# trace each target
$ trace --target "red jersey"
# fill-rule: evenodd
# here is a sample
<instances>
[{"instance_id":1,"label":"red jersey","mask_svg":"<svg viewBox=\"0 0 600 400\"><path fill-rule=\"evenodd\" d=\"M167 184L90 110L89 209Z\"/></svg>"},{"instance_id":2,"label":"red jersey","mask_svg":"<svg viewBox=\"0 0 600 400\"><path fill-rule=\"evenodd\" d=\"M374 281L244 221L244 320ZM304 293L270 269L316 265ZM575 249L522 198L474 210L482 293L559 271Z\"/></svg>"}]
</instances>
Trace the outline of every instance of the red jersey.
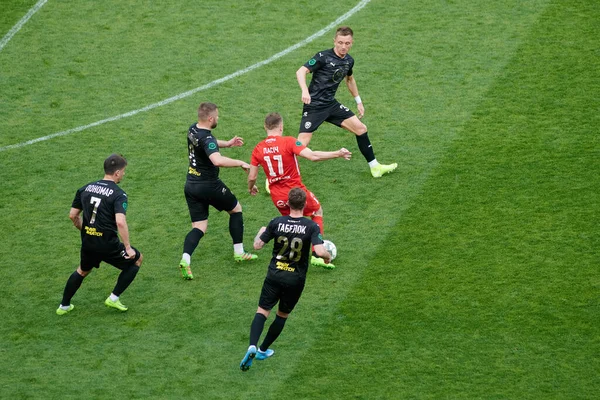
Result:
<instances>
[{"instance_id":1,"label":"red jersey","mask_svg":"<svg viewBox=\"0 0 600 400\"><path fill-rule=\"evenodd\" d=\"M278 187L287 187L289 188L303 186L298 163L296 155L306 148L300 141L290 136L268 136L265 140L261 141L253 150L251 160L251 165L256 166L262 166L269 182L269 186Z\"/></svg>"}]
</instances>

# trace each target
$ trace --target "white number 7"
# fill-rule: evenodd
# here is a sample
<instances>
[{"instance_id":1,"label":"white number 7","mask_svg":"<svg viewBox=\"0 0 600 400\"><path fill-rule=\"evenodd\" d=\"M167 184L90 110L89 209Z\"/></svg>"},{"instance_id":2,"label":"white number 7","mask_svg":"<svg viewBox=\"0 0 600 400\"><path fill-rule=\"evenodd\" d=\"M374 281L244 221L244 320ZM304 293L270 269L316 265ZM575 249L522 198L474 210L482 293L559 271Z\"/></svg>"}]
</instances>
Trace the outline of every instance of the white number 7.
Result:
<instances>
[{"instance_id":1,"label":"white number 7","mask_svg":"<svg viewBox=\"0 0 600 400\"><path fill-rule=\"evenodd\" d=\"M92 212L92 216L90 220L90 224L94 224L96 217L98 208L101 202L101 198L99 198L92 196L90 202L90 203L95 205L93 210Z\"/></svg>"}]
</instances>

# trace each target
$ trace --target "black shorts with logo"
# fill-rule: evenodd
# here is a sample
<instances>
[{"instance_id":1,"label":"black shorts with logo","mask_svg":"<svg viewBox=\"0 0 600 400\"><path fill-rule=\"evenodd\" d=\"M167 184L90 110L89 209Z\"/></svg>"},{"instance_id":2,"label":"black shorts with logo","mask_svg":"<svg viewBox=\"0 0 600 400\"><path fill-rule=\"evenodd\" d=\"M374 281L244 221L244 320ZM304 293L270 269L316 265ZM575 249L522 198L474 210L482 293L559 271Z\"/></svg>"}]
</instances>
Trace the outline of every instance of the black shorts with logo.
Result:
<instances>
[{"instance_id":1,"label":"black shorts with logo","mask_svg":"<svg viewBox=\"0 0 600 400\"><path fill-rule=\"evenodd\" d=\"M266 310L272 310L275 305L279 302L278 310L284 313L289 313L293 310L299 299L303 291L305 285L305 281L298 281L295 283L287 283L271 278L267 276L264 281L258 306Z\"/></svg>"},{"instance_id":2,"label":"black shorts with logo","mask_svg":"<svg viewBox=\"0 0 600 400\"><path fill-rule=\"evenodd\" d=\"M354 116L355 115L350 109L339 102L335 101L331 105L315 107L308 105L304 105L300 124L299 133L309 132L310 133L316 131L321 124L326 121L340 127L343 121Z\"/></svg>"},{"instance_id":3,"label":"black shorts with logo","mask_svg":"<svg viewBox=\"0 0 600 400\"><path fill-rule=\"evenodd\" d=\"M126 253L124 244L120 242L111 248L101 249L91 249L82 247L80 253L80 266L83 271L89 271L100 266L100 262L105 262L121 270L126 269L134 265L136 261L140 258L140 252L136 249L132 247L135 251L136 254L134 258L128 259L125 258Z\"/></svg>"},{"instance_id":4,"label":"black shorts with logo","mask_svg":"<svg viewBox=\"0 0 600 400\"><path fill-rule=\"evenodd\" d=\"M192 223L208 219L209 213L209 206L212 206L219 211L230 211L234 209L238 202L237 198L221 180L219 179L206 182L193 182L187 181L185 185L184 191Z\"/></svg>"}]
</instances>

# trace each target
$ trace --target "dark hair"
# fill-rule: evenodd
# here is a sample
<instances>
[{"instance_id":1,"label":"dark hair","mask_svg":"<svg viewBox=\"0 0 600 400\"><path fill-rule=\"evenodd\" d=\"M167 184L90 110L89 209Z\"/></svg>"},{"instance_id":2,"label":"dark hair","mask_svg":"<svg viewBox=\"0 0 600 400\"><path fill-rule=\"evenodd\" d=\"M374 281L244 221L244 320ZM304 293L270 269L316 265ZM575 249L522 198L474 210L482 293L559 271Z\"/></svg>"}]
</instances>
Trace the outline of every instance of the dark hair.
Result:
<instances>
[{"instance_id":1,"label":"dark hair","mask_svg":"<svg viewBox=\"0 0 600 400\"><path fill-rule=\"evenodd\" d=\"M105 174L110 175L114 175L115 172L124 168L127 166L127 161L122 155L116 154L111 154L104 162L104 170Z\"/></svg>"},{"instance_id":2,"label":"dark hair","mask_svg":"<svg viewBox=\"0 0 600 400\"><path fill-rule=\"evenodd\" d=\"M218 108L216 104L208 102L204 102L199 105L198 112L198 117L199 121L207 121L208 119L217 109Z\"/></svg>"},{"instance_id":3,"label":"dark hair","mask_svg":"<svg viewBox=\"0 0 600 400\"><path fill-rule=\"evenodd\" d=\"M306 202L306 193L301 188L295 187L289 191L288 196L288 202L291 209L299 211L304 209Z\"/></svg>"},{"instance_id":4,"label":"dark hair","mask_svg":"<svg viewBox=\"0 0 600 400\"><path fill-rule=\"evenodd\" d=\"M350 27L346 26L340 26L336 31L336 37L339 36L352 36L353 38L353 31Z\"/></svg>"},{"instance_id":5,"label":"dark hair","mask_svg":"<svg viewBox=\"0 0 600 400\"><path fill-rule=\"evenodd\" d=\"M283 120L280 114L275 112L272 112L267 115L264 122L266 131L267 130L272 130L276 128L281 124Z\"/></svg>"}]
</instances>

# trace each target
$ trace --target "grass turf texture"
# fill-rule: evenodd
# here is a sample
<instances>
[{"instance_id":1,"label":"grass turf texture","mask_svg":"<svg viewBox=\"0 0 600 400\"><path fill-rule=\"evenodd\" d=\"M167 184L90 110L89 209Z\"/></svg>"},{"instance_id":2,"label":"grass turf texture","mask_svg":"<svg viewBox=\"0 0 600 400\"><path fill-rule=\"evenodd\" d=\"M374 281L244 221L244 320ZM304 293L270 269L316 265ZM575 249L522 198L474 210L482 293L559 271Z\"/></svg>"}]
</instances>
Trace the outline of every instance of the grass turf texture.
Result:
<instances>
[{"instance_id":1,"label":"grass turf texture","mask_svg":"<svg viewBox=\"0 0 600 400\"><path fill-rule=\"evenodd\" d=\"M598 7L593 1L471 2L373 2L347 21L356 31L356 78L368 111L365 118L378 159L401 164L394 174L373 181L351 135L329 126L321 127L311 143L312 149L329 150L344 146L356 153L353 161L336 160L319 164L301 161L305 182L324 204L326 233L339 249L336 271L311 270L306 291L276 345L274 359L256 363L247 374L239 371L268 256L247 264L233 263L226 215L212 212L208 230L191 262L197 280L182 282L176 268L189 222L182 189L186 167L185 130L194 121L197 104L206 99L220 104L221 118L216 137L244 136L246 147L222 150L225 155L248 159L252 146L262 138L264 114L275 109L284 115L287 133L295 135L301 111L294 71L316 51L330 46L333 32L265 67L162 108L42 143L0 152L0 277L3 283L0 398L252 398L367 398L593 398L600 388L598 309L598 194L600 188L597 129L599 116ZM317 31L353 5L344 3L227 5L206 1L202 7L174 2L135 8L112 0L99 5L49 1L1 52L0 147L125 113L204 84L271 56ZM145 265L122 300L131 309L123 315L102 305L119 272L106 265L88 277L73 300L77 308L65 318L54 315L65 281L77 264L79 237L66 216L76 188L101 176L101 162L110 152L122 152L131 163L122 186L131 198L128 216L133 244L145 254ZM247 248L256 231L277 213L266 195L245 195L245 176L239 169L222 169L222 178L237 194L244 208ZM4 35L35 2L10 2L0 21ZM214 18L199 23L191 16L214 12ZM350 96L342 86L339 99L352 105Z\"/></svg>"}]
</instances>

